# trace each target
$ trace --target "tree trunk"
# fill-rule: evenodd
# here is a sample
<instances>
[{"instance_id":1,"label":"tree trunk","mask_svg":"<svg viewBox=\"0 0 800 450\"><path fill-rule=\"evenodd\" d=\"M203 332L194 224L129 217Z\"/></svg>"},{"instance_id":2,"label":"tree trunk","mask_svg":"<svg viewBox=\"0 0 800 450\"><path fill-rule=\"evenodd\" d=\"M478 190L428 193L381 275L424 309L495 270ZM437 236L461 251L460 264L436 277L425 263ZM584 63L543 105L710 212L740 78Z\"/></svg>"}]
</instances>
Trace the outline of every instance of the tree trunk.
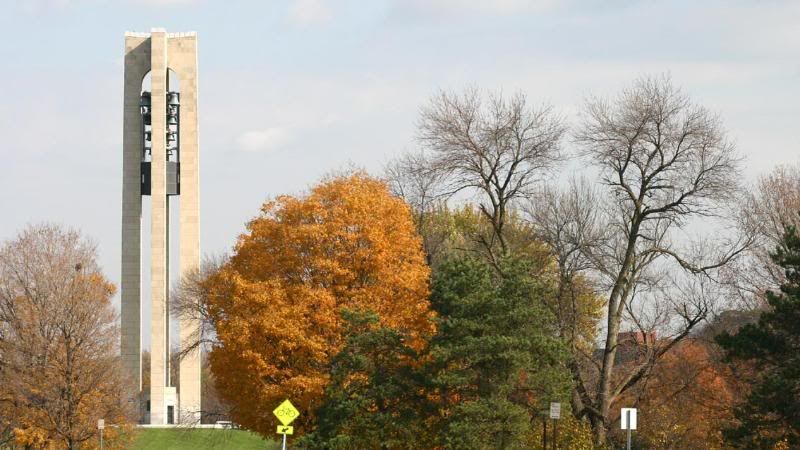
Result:
<instances>
[{"instance_id":1,"label":"tree trunk","mask_svg":"<svg viewBox=\"0 0 800 450\"><path fill-rule=\"evenodd\" d=\"M593 429L595 436L595 443L600 446L605 445L611 404L613 400L611 390L612 379L615 362L619 331L621 319L622 305L626 300L628 289L631 282L634 251L640 227L640 221L634 218L629 235L625 256L611 293L609 297L609 303L607 325L607 334L603 357L602 368L597 391L599 412L601 416L600 420L593 423Z\"/></svg>"}]
</instances>

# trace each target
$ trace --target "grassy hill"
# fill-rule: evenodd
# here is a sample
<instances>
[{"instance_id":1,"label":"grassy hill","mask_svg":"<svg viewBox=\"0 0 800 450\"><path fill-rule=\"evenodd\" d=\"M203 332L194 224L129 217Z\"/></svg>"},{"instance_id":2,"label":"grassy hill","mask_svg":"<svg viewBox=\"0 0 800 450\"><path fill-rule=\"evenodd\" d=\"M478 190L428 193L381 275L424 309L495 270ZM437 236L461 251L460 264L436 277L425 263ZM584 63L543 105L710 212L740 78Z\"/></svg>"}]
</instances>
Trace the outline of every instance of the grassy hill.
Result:
<instances>
[{"instance_id":1,"label":"grassy hill","mask_svg":"<svg viewBox=\"0 0 800 450\"><path fill-rule=\"evenodd\" d=\"M265 441L259 436L250 432L238 430L206 429L180 429L140 428L137 432L136 438L132 448L136 450L204 450L221 449L228 450L232 449L241 450L247 450L251 449L266 450L279 449L279 445L272 442Z\"/></svg>"}]
</instances>

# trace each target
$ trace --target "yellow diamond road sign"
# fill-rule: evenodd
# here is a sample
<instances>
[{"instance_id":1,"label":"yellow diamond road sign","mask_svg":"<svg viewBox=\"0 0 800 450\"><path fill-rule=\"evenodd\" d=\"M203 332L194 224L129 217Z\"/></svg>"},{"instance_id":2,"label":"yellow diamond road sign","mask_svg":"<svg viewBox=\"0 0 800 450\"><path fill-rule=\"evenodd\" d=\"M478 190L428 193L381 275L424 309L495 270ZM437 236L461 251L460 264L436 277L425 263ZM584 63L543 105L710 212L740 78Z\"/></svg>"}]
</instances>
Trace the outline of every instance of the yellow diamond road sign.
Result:
<instances>
[{"instance_id":1,"label":"yellow diamond road sign","mask_svg":"<svg viewBox=\"0 0 800 450\"><path fill-rule=\"evenodd\" d=\"M287 399L276 408L273 413L280 421L285 427L290 424L299 416L299 412L289 400Z\"/></svg>"},{"instance_id":2,"label":"yellow diamond road sign","mask_svg":"<svg viewBox=\"0 0 800 450\"><path fill-rule=\"evenodd\" d=\"M292 435L293 433L293 428L292 426L288 426L278 425L277 428L277 434L281 434Z\"/></svg>"}]
</instances>

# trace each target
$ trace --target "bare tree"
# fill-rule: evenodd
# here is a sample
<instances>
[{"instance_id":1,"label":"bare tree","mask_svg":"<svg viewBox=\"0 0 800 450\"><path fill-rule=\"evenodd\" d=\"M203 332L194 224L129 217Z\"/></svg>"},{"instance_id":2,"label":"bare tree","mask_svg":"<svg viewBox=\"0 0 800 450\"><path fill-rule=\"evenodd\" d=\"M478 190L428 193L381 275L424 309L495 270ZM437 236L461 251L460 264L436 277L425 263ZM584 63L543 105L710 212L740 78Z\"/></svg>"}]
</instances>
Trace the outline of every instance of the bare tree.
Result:
<instances>
[{"instance_id":1,"label":"bare tree","mask_svg":"<svg viewBox=\"0 0 800 450\"><path fill-rule=\"evenodd\" d=\"M196 331L180 343L180 351L179 358L197 349L204 350L217 343L215 331L208 307L208 295L207 279L217 273L225 264L227 260L227 256L217 255L205 257L198 268L183 274L180 280L170 294L170 312L179 322L186 321L200 323Z\"/></svg>"},{"instance_id":2,"label":"bare tree","mask_svg":"<svg viewBox=\"0 0 800 450\"><path fill-rule=\"evenodd\" d=\"M776 290L785 280L784 271L772 261L770 255L780 244L789 226L800 227L800 165L782 165L775 168L769 173L760 177L753 189L743 198L741 206L742 214L740 228L757 230L757 241L748 249L747 256L725 270L725 274L727 283L734 288L731 293L740 299L739 307L756 312L766 306L765 295L766 290Z\"/></svg>"},{"instance_id":3,"label":"bare tree","mask_svg":"<svg viewBox=\"0 0 800 450\"><path fill-rule=\"evenodd\" d=\"M119 339L116 314L110 302L116 288L104 276L97 264L95 247L75 231L68 231L54 225L31 226L0 247L0 419L15 428L15 439L23 445L64 447L75 449L96 435L96 421L101 418L123 426L131 423L133 412L129 403L118 354Z\"/></svg>"},{"instance_id":4,"label":"bare tree","mask_svg":"<svg viewBox=\"0 0 800 450\"><path fill-rule=\"evenodd\" d=\"M207 280L220 271L227 261L227 256L216 255L204 258L199 268L184 274L180 281L171 294L170 306L172 315L180 321L195 321L200 324L195 333L187 337L180 345L181 350L177 355L177 360L172 365L177 367L179 359L184 355L196 349L201 351L202 370L201 423L213 423L230 417L230 406L222 400L214 384L214 377L208 366L207 357L207 351L218 342L209 309Z\"/></svg>"},{"instance_id":5,"label":"bare tree","mask_svg":"<svg viewBox=\"0 0 800 450\"><path fill-rule=\"evenodd\" d=\"M697 293L698 281L686 284L678 280L680 276L713 277L717 270L736 258L753 242L753 233L718 233L717 238L688 241L683 237L691 231L691 220L697 218L727 224L730 209L739 192L739 160L717 117L704 108L695 104L666 77L640 79L613 101L593 98L587 101L582 123L575 136L584 156L598 172L604 189L602 197L591 200L598 215L593 216L584 208L574 208L575 221L556 219L556 224L576 223L575 230L603 230L599 235L586 232L553 233L553 224L545 220L540 225L543 235L562 257L577 253L570 266L581 269L588 268L607 293L604 348L600 357L585 361L594 373L575 370L577 394L573 401L577 415L588 417L592 423L597 443L603 444L612 421L611 405L618 396L646 376L653 361L686 336L708 313L711 296ZM625 370L618 370L617 353L620 348L619 335L624 320L640 330L646 354ZM666 325L675 327L670 338L658 344L646 341L653 327ZM636 309L633 302L647 300L648 309ZM644 310L653 313L645 322Z\"/></svg>"},{"instance_id":6,"label":"bare tree","mask_svg":"<svg viewBox=\"0 0 800 450\"><path fill-rule=\"evenodd\" d=\"M800 165L782 165L775 168L768 174L760 177L755 190L750 197L753 201L745 205L764 227L760 231L764 237L770 241L766 244L773 249L780 244L789 226L797 227L800 223Z\"/></svg>"},{"instance_id":7,"label":"bare tree","mask_svg":"<svg viewBox=\"0 0 800 450\"><path fill-rule=\"evenodd\" d=\"M583 374L581 364L594 363L594 353L596 342L597 323L602 317L603 302L598 301L601 297L594 282L585 275L594 267L591 258L593 248L602 246L608 238L601 209L597 207L600 200L598 192L587 179L572 177L566 189L558 189L548 185L527 200L523 207L524 218L531 223L535 237L549 246L550 255L555 262L557 275L554 312L558 321L559 332L575 356L570 362L569 369L575 379L581 379ZM572 404L575 411L583 410L582 396L586 395L585 383L581 383L573 392Z\"/></svg>"},{"instance_id":8,"label":"bare tree","mask_svg":"<svg viewBox=\"0 0 800 450\"><path fill-rule=\"evenodd\" d=\"M435 169L430 156L424 153L406 153L392 161L385 167L385 176L390 189L394 195L402 198L408 203L415 215L429 211L436 206L443 195L443 174Z\"/></svg>"},{"instance_id":9,"label":"bare tree","mask_svg":"<svg viewBox=\"0 0 800 450\"><path fill-rule=\"evenodd\" d=\"M607 239L607 230L603 225L600 211L597 207L599 193L586 178L571 178L567 189L561 190L547 186L530 199L523 207L524 218L531 224L535 237L548 245L557 270L556 315L559 321L560 333L575 350L591 351L594 346L595 330L601 304L586 298L601 294L585 274L593 267L590 257L592 247L601 246Z\"/></svg>"},{"instance_id":10,"label":"bare tree","mask_svg":"<svg viewBox=\"0 0 800 450\"><path fill-rule=\"evenodd\" d=\"M434 167L430 157L424 153L405 153L400 157L393 160L386 166L384 175L388 185L393 194L405 200L411 208L418 233L422 236L425 251L428 264L433 264L437 256L442 250L447 240L446 233L442 232L442 227L437 227L437 219L446 207L442 190L444 179L443 173Z\"/></svg>"},{"instance_id":11,"label":"bare tree","mask_svg":"<svg viewBox=\"0 0 800 450\"><path fill-rule=\"evenodd\" d=\"M531 107L521 92L506 99L498 94L490 94L486 100L474 88L459 94L440 92L422 110L418 125L418 139L429 153L429 164L442 179L443 193L448 196L465 190L478 195L478 207L491 225L491 235L481 237L490 259L494 261L498 247L501 254L506 254L509 250L504 232L511 210L511 202L532 193L536 183L561 159L560 144L565 128L563 121L549 106Z\"/></svg>"}]
</instances>

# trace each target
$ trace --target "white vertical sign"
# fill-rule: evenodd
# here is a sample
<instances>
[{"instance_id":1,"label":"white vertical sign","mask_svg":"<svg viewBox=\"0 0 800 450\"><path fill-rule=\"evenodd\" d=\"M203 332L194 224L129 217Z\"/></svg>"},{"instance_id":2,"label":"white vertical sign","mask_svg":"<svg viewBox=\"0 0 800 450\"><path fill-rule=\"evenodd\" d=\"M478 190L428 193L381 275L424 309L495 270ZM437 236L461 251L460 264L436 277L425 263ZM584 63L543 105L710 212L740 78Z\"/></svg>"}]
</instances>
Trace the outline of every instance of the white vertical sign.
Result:
<instances>
[{"instance_id":1,"label":"white vertical sign","mask_svg":"<svg viewBox=\"0 0 800 450\"><path fill-rule=\"evenodd\" d=\"M104 419L99 419L97 423L97 427L99 430L103 430L104 428Z\"/></svg>"},{"instance_id":2,"label":"white vertical sign","mask_svg":"<svg viewBox=\"0 0 800 450\"><path fill-rule=\"evenodd\" d=\"M561 405L560 403L556 402L551 402L550 405L550 414L549 414L551 419L560 419Z\"/></svg>"},{"instance_id":3,"label":"white vertical sign","mask_svg":"<svg viewBox=\"0 0 800 450\"><path fill-rule=\"evenodd\" d=\"M621 408L621 429L626 430L637 430L637 408ZM628 421L630 417L630 424Z\"/></svg>"}]
</instances>

